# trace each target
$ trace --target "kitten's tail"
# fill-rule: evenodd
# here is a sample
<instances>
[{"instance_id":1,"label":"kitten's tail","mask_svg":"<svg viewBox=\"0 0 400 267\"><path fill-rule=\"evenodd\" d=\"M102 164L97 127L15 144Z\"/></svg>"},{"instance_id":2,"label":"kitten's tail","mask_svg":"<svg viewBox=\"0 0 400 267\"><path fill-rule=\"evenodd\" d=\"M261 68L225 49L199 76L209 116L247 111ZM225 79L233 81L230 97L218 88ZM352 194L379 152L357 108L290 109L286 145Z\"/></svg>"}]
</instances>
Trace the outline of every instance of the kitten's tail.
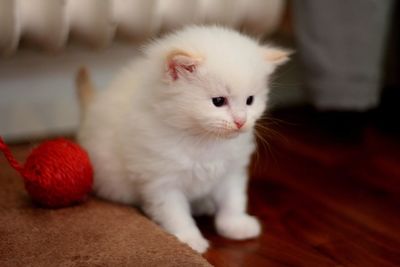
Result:
<instances>
[{"instance_id":1,"label":"kitten's tail","mask_svg":"<svg viewBox=\"0 0 400 267\"><path fill-rule=\"evenodd\" d=\"M76 90L81 111L81 115L83 116L87 107L91 101L95 94L95 88L91 80L89 71L85 67L81 67L78 71L76 77L75 84L76 82Z\"/></svg>"}]
</instances>

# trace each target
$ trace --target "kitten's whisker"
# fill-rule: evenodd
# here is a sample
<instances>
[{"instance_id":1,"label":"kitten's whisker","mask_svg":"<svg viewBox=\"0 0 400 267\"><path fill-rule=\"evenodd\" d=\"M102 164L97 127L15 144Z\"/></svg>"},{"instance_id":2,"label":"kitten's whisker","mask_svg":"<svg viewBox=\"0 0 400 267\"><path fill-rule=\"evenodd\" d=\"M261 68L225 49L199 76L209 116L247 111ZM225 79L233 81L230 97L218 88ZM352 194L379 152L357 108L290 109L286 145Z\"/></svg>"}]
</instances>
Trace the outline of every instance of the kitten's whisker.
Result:
<instances>
[{"instance_id":1,"label":"kitten's whisker","mask_svg":"<svg viewBox=\"0 0 400 267\"><path fill-rule=\"evenodd\" d=\"M258 141L257 133L254 131L255 140L257 145L256 144L255 155L255 164L258 164L260 160L260 149L257 142L258 142L257 139Z\"/></svg>"},{"instance_id":2,"label":"kitten's whisker","mask_svg":"<svg viewBox=\"0 0 400 267\"><path fill-rule=\"evenodd\" d=\"M299 124L295 123L285 120L279 119L275 117L271 117L271 115L267 113L265 114L263 114L258 120L258 122L267 123L269 123L279 125L288 125L295 126Z\"/></svg>"},{"instance_id":3,"label":"kitten's whisker","mask_svg":"<svg viewBox=\"0 0 400 267\"><path fill-rule=\"evenodd\" d=\"M257 145L258 143L262 145L263 145L264 149L268 149L269 151L269 144L265 138L264 138L262 134L261 134L256 131L253 133L255 133L257 140Z\"/></svg>"},{"instance_id":4,"label":"kitten's whisker","mask_svg":"<svg viewBox=\"0 0 400 267\"><path fill-rule=\"evenodd\" d=\"M269 136L284 142L287 144L289 143L289 141L286 136L282 134L278 131L270 127L268 127L265 125L259 123L258 125L257 123L255 127L256 131L262 131L265 135L269 135Z\"/></svg>"},{"instance_id":5,"label":"kitten's whisker","mask_svg":"<svg viewBox=\"0 0 400 267\"><path fill-rule=\"evenodd\" d=\"M277 160L273 152L270 144L264 136L256 131L255 130L255 134L258 140L257 144L262 144L264 148L264 152L265 151L267 150L269 155L273 158L274 162L277 162Z\"/></svg>"}]
</instances>

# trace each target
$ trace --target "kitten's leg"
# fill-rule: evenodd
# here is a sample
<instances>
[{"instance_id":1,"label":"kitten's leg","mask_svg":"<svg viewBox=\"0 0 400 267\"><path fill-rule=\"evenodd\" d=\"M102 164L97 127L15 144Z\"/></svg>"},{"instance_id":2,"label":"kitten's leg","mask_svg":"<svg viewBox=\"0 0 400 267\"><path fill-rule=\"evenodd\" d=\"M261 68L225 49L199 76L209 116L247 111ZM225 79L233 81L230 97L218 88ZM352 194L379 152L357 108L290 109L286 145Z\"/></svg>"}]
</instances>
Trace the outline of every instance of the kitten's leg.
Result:
<instances>
[{"instance_id":1,"label":"kitten's leg","mask_svg":"<svg viewBox=\"0 0 400 267\"><path fill-rule=\"evenodd\" d=\"M232 172L232 176L226 178L219 184L214 193L214 197L217 205L217 213L215 219L216 228L219 234L225 237L239 240L257 237L261 232L261 226L257 219L253 216L248 215L246 211L247 201L247 196L246 192L247 184L247 177L245 169L236 172Z\"/></svg>"},{"instance_id":2,"label":"kitten's leg","mask_svg":"<svg viewBox=\"0 0 400 267\"><path fill-rule=\"evenodd\" d=\"M163 227L165 230L174 235L181 241L189 245L193 249L203 254L207 249L209 245L207 240L203 238L191 215L189 203L183 193L177 190L167 190L163 188L157 190L153 190L150 192L146 192L143 208L146 214Z\"/></svg>"}]
</instances>

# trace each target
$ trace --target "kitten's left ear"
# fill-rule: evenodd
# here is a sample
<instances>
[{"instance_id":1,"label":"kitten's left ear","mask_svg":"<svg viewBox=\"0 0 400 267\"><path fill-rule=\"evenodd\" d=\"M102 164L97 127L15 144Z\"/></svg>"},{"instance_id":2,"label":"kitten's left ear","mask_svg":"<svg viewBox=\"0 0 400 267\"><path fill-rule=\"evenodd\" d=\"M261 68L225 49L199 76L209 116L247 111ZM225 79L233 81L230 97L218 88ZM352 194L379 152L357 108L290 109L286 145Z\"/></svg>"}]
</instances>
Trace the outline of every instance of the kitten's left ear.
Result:
<instances>
[{"instance_id":1,"label":"kitten's left ear","mask_svg":"<svg viewBox=\"0 0 400 267\"><path fill-rule=\"evenodd\" d=\"M293 52L289 50L278 48L273 47L269 47L265 46L266 47L262 47L262 52L265 60L270 63L276 66L281 65L285 63L289 60L289 57Z\"/></svg>"},{"instance_id":2,"label":"kitten's left ear","mask_svg":"<svg viewBox=\"0 0 400 267\"><path fill-rule=\"evenodd\" d=\"M193 75L202 59L199 57L182 50L174 50L167 55L166 62L166 74L165 81L175 81L181 78L186 77Z\"/></svg>"}]
</instances>

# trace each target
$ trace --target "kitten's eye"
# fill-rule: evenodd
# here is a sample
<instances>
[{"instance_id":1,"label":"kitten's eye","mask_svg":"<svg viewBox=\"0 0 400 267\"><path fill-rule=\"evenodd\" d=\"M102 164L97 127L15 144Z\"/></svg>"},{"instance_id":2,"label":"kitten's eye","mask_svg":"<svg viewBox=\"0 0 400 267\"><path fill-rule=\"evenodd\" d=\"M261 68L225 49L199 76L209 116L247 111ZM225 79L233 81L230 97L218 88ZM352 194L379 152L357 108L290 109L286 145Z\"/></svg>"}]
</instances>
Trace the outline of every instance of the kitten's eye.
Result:
<instances>
[{"instance_id":1,"label":"kitten's eye","mask_svg":"<svg viewBox=\"0 0 400 267\"><path fill-rule=\"evenodd\" d=\"M213 104L217 107L220 107L227 104L227 99L224 97L216 97L212 98L212 100Z\"/></svg>"},{"instance_id":2,"label":"kitten's eye","mask_svg":"<svg viewBox=\"0 0 400 267\"><path fill-rule=\"evenodd\" d=\"M255 96L249 96L246 101L247 106L248 105L251 105L253 103L254 97Z\"/></svg>"}]
</instances>

